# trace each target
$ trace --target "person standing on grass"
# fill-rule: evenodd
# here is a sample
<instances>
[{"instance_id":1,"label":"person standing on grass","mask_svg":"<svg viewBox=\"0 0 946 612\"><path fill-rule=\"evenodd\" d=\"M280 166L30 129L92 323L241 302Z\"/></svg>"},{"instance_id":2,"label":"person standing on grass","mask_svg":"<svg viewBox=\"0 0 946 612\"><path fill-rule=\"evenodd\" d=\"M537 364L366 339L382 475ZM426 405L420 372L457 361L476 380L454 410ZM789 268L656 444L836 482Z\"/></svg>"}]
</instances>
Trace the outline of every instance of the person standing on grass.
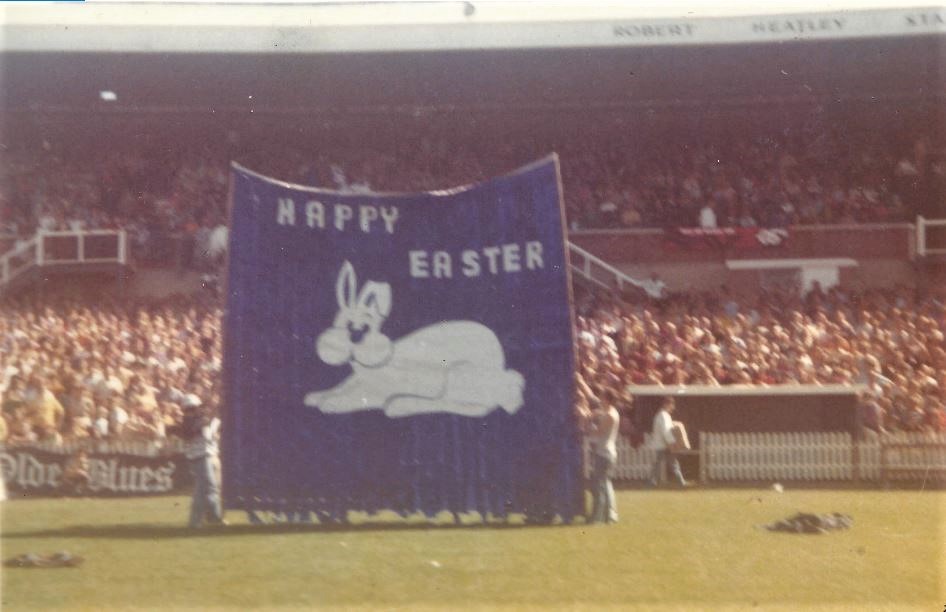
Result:
<instances>
[{"instance_id":1,"label":"person standing on grass","mask_svg":"<svg viewBox=\"0 0 946 612\"><path fill-rule=\"evenodd\" d=\"M611 481L612 472L617 459L616 443L619 430L620 416L614 404L617 399L611 389L605 389L600 400L589 392L585 392L586 400L592 410L583 412L584 429L590 440L592 457L591 488L593 499L592 511L588 523L614 523L618 521L618 516L613 485Z\"/></svg>"},{"instance_id":2,"label":"person standing on grass","mask_svg":"<svg viewBox=\"0 0 946 612\"><path fill-rule=\"evenodd\" d=\"M657 453L651 476L651 484L656 487L663 479L665 465L669 462L672 471L678 483L684 487L688 485L682 474L679 463L672 450L676 440L674 433L674 424L671 416L675 409L675 403L674 398L668 396L663 399L659 411L654 417L652 435L653 443Z\"/></svg>"},{"instance_id":3,"label":"person standing on grass","mask_svg":"<svg viewBox=\"0 0 946 612\"><path fill-rule=\"evenodd\" d=\"M182 429L184 438L187 442L185 456L189 460L195 484L190 513L189 527L193 529L200 528L209 513L210 524L226 525L223 516L221 497L221 471L218 446L220 419L202 411L200 398L191 394L184 398L185 409Z\"/></svg>"}]
</instances>

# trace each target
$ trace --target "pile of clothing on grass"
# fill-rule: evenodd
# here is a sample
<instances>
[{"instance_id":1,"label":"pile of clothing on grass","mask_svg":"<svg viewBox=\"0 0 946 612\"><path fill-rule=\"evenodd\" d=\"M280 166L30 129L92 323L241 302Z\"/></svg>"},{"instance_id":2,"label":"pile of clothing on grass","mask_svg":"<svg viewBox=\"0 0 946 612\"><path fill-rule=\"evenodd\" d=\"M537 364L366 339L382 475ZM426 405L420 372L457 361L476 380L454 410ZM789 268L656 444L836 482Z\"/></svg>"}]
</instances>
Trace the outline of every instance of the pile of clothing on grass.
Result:
<instances>
[{"instance_id":1,"label":"pile of clothing on grass","mask_svg":"<svg viewBox=\"0 0 946 612\"><path fill-rule=\"evenodd\" d=\"M780 520L765 526L766 530L773 531L795 533L822 534L830 531L847 530L854 524L851 516L839 513L820 514L803 513L799 512L794 516Z\"/></svg>"}]
</instances>

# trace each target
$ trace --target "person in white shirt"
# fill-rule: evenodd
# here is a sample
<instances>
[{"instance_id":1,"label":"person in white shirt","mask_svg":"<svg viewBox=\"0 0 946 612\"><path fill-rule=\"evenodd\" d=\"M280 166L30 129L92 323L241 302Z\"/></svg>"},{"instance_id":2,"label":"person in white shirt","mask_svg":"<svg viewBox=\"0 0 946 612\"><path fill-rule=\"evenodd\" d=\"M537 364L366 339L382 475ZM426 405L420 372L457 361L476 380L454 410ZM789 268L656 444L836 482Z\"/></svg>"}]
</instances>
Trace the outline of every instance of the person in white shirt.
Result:
<instances>
[{"instance_id":1,"label":"person in white shirt","mask_svg":"<svg viewBox=\"0 0 946 612\"><path fill-rule=\"evenodd\" d=\"M123 435L126 426L129 420L129 414L121 404L123 398L111 396L105 402L105 406L109 412L108 417L109 431L113 437L119 437Z\"/></svg>"},{"instance_id":2,"label":"person in white shirt","mask_svg":"<svg viewBox=\"0 0 946 612\"><path fill-rule=\"evenodd\" d=\"M618 436L620 415L614 405L616 397L609 390L604 393L604 401L588 394L587 400L592 412L584 414L584 426L591 443L592 456L591 489L593 497L593 505L588 523L615 523L618 519L615 496L611 476L617 457L616 441Z\"/></svg>"},{"instance_id":3,"label":"person in white shirt","mask_svg":"<svg viewBox=\"0 0 946 612\"><path fill-rule=\"evenodd\" d=\"M106 439L109 435L109 413L107 409L103 407L99 407L97 417L93 422L92 426L93 434L100 439Z\"/></svg>"},{"instance_id":4,"label":"person in white shirt","mask_svg":"<svg viewBox=\"0 0 946 612\"><path fill-rule=\"evenodd\" d=\"M699 219L701 228L706 229L713 229L717 228L717 215L711 203L706 203L701 210Z\"/></svg>"},{"instance_id":5,"label":"person in white shirt","mask_svg":"<svg viewBox=\"0 0 946 612\"><path fill-rule=\"evenodd\" d=\"M669 462L672 471L677 482L682 486L688 486L682 474L679 463L672 451L672 446L676 442L673 430L674 426L671 416L675 409L675 400L670 396L663 398L660 409L653 420L652 440L654 447L657 452L656 460L653 467L651 479L651 485L656 486L663 480L664 466Z\"/></svg>"},{"instance_id":6,"label":"person in white shirt","mask_svg":"<svg viewBox=\"0 0 946 612\"><path fill-rule=\"evenodd\" d=\"M226 525L224 520L221 499L221 470L218 447L219 429L221 424L220 419L200 409L202 402L197 396L190 394L185 397L185 410L181 433L187 442L185 457L190 461L192 473L195 480L195 489L193 494L188 527L195 529L201 527L208 514L211 524Z\"/></svg>"}]
</instances>

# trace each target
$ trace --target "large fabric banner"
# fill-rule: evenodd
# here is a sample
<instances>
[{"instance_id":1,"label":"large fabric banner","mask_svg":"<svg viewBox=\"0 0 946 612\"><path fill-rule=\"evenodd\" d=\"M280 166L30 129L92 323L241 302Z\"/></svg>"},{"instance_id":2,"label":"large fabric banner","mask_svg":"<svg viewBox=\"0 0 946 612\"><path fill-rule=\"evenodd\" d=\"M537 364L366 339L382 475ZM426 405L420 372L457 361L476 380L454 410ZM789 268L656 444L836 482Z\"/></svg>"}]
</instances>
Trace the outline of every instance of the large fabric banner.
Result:
<instances>
[{"instance_id":1,"label":"large fabric banner","mask_svg":"<svg viewBox=\"0 0 946 612\"><path fill-rule=\"evenodd\" d=\"M232 175L232 212L225 326L223 460L225 504L230 508L316 512L324 519L342 519L349 510L372 512L389 508L403 514L477 511L484 517L523 512L531 516L572 518L581 507L580 443L572 408L573 345L557 158L552 157L480 185L448 191L404 195L350 194L291 185L263 177L234 165Z\"/></svg>"}]
</instances>

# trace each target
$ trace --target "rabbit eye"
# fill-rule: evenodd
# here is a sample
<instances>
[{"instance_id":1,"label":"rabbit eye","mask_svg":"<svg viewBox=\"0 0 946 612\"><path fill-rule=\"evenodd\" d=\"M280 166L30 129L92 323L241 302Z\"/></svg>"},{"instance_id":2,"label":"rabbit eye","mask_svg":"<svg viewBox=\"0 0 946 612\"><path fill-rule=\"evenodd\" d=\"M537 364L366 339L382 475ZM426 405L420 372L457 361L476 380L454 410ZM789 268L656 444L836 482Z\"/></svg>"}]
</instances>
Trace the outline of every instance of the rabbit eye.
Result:
<instances>
[{"instance_id":1,"label":"rabbit eye","mask_svg":"<svg viewBox=\"0 0 946 612\"><path fill-rule=\"evenodd\" d=\"M368 329L368 325L355 326L355 323L349 322L347 327L352 343L358 344L363 338Z\"/></svg>"}]
</instances>

